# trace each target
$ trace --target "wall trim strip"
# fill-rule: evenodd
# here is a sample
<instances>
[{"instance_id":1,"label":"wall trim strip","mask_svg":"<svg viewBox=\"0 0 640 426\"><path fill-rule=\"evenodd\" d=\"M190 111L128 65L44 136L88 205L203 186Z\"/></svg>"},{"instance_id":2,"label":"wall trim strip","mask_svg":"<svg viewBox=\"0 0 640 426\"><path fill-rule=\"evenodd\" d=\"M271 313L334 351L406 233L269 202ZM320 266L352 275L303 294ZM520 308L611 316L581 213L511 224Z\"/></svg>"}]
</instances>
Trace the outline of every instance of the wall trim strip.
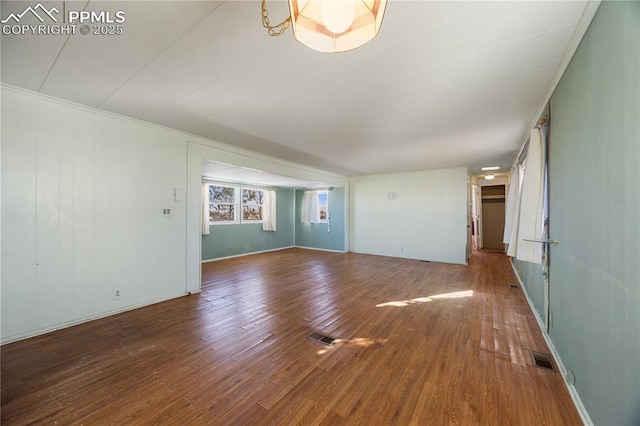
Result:
<instances>
[{"instance_id":1,"label":"wall trim strip","mask_svg":"<svg viewBox=\"0 0 640 426\"><path fill-rule=\"evenodd\" d=\"M100 319L152 305L200 292L200 290L196 291L191 291L187 293L182 293L166 297L157 298L147 301L117 308L97 314L84 317L61 323L48 327L36 330L7 337L8 338L2 340L1 345L7 344L50 333L68 328L74 326L91 322Z\"/></svg>"},{"instance_id":2,"label":"wall trim strip","mask_svg":"<svg viewBox=\"0 0 640 426\"><path fill-rule=\"evenodd\" d=\"M259 251L250 252L227 256L217 258L202 260L201 263L208 263L223 260L241 257L253 255L284 250L296 247L292 245L293 246L288 246L271 249Z\"/></svg>"},{"instance_id":3,"label":"wall trim strip","mask_svg":"<svg viewBox=\"0 0 640 426\"><path fill-rule=\"evenodd\" d=\"M295 248L298 248L308 250L323 251L327 252L340 253L347 253L347 251L330 249L319 248L302 246L296 245Z\"/></svg>"}]
</instances>

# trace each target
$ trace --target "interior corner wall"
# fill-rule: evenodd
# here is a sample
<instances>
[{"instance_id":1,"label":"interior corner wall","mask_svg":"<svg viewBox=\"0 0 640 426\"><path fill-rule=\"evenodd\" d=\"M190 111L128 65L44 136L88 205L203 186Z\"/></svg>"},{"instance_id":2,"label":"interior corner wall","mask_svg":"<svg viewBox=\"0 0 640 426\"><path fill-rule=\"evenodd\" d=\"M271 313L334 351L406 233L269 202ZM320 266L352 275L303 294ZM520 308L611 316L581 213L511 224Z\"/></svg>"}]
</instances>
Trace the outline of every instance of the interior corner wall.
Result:
<instances>
[{"instance_id":1,"label":"interior corner wall","mask_svg":"<svg viewBox=\"0 0 640 426\"><path fill-rule=\"evenodd\" d=\"M278 188L276 192L276 232L263 232L261 223L237 224L210 225L210 235L202 235L202 257L203 261L233 256L280 249L294 246L294 217L293 213L295 193L293 189Z\"/></svg>"},{"instance_id":2,"label":"interior corner wall","mask_svg":"<svg viewBox=\"0 0 640 426\"><path fill-rule=\"evenodd\" d=\"M468 173L466 168L453 168L436 170L352 177L350 182L351 202L351 250L355 252L441 262L462 264L466 264L467 226L467 185Z\"/></svg>"},{"instance_id":3,"label":"interior corner wall","mask_svg":"<svg viewBox=\"0 0 640 426\"><path fill-rule=\"evenodd\" d=\"M640 425L640 93L640 2L603 1L551 99L549 165L550 199L550 236L561 244L551 248L550 281L550 308L552 317L549 336L566 369L575 377L575 389L591 420L598 425ZM535 295L542 283L541 269L519 261L516 267L530 278L522 280L540 315L545 311Z\"/></svg>"},{"instance_id":4,"label":"interior corner wall","mask_svg":"<svg viewBox=\"0 0 640 426\"><path fill-rule=\"evenodd\" d=\"M345 251L345 236L346 226L345 221L346 213L346 195L344 187L334 187L328 193L328 203L330 222L330 232L328 232L328 226L324 223L313 224L309 223L302 223L301 219L302 213L302 203L304 195L304 190L295 190L295 245L301 247L335 251Z\"/></svg>"},{"instance_id":5,"label":"interior corner wall","mask_svg":"<svg viewBox=\"0 0 640 426\"><path fill-rule=\"evenodd\" d=\"M184 201L174 201L174 188L185 189L187 148L185 139L176 133L112 116L54 99L2 86L2 215L1 338L3 343L185 294L186 207ZM171 210L170 216L161 215L166 208Z\"/></svg>"}]
</instances>

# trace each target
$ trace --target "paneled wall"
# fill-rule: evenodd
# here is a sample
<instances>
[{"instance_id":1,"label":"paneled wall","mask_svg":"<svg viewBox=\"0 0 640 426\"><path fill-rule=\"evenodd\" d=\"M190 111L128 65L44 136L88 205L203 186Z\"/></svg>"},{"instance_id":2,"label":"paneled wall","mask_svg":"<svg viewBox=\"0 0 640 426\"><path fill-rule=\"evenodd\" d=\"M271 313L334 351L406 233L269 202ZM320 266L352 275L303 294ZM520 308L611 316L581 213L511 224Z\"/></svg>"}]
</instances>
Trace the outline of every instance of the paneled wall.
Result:
<instances>
[{"instance_id":1,"label":"paneled wall","mask_svg":"<svg viewBox=\"0 0 640 426\"><path fill-rule=\"evenodd\" d=\"M186 141L176 133L117 118L50 99L2 88L2 340L6 341L50 330L133 307L185 294L186 209L184 201L174 201L174 188L184 191L186 178ZM170 209L170 216L162 216L163 209Z\"/></svg>"},{"instance_id":2,"label":"paneled wall","mask_svg":"<svg viewBox=\"0 0 640 426\"><path fill-rule=\"evenodd\" d=\"M2 84L1 177L2 188L1 227L1 342L5 343L200 290L201 246L201 181L203 160L219 161L301 179L326 182L332 185L345 185L344 177L182 132L108 113ZM293 191L284 191L279 196L289 208L278 221L279 235L290 245L293 240Z\"/></svg>"}]
</instances>

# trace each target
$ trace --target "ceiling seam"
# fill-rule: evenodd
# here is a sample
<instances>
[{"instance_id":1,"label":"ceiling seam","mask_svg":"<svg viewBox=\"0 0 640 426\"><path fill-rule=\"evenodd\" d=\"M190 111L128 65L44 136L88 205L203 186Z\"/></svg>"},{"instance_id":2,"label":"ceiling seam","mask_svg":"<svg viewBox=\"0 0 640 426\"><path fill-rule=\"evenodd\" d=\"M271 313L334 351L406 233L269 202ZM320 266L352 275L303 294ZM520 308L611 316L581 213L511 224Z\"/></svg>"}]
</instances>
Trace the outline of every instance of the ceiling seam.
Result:
<instances>
[{"instance_id":1,"label":"ceiling seam","mask_svg":"<svg viewBox=\"0 0 640 426\"><path fill-rule=\"evenodd\" d=\"M493 5L483 7L482 9L457 16L456 17L440 23L411 35L395 41L379 48L370 50L370 51L354 57L349 61L353 61L361 57L371 55L377 53L378 51L386 49L402 43L406 41L417 37L425 33L428 33L443 27L470 16L478 14L480 10L484 10L497 7L494 3Z\"/></svg>"},{"instance_id":2,"label":"ceiling seam","mask_svg":"<svg viewBox=\"0 0 640 426\"><path fill-rule=\"evenodd\" d=\"M98 108L103 104L113 97L116 93L137 76L145 70L161 56L170 49L174 46L195 28L208 18L211 14L215 13L218 8L224 4L226 0L222 0L219 5L212 10L201 19L189 28L172 43L152 59L144 66L137 72L124 82L109 95L104 99L94 106Z\"/></svg>"},{"instance_id":3,"label":"ceiling seam","mask_svg":"<svg viewBox=\"0 0 640 426\"><path fill-rule=\"evenodd\" d=\"M511 75L551 65L558 64L560 60L545 62L522 68L517 69L509 72L493 75L489 77L465 81L463 82L434 90L427 90L407 96L405 96L381 102L376 102L372 108L382 108L386 105L390 105L410 99L433 94L466 86L473 84ZM227 108L213 115L204 117L201 117L205 119L211 119L222 112L235 109L253 100L260 98L264 96L259 96Z\"/></svg>"},{"instance_id":4,"label":"ceiling seam","mask_svg":"<svg viewBox=\"0 0 640 426\"><path fill-rule=\"evenodd\" d=\"M349 62L352 62L360 58L374 53L418 36L423 33L431 31L459 20L478 13L478 11L474 11L440 23L422 31L403 38L385 46L367 53L353 57ZM222 113L232 110L254 100L268 96L268 92L261 93L261 94L226 107L212 115L200 116L204 119L210 119L217 116ZM210 84L215 80L206 83L189 93L151 112L144 117L147 118L160 111L172 105L196 92ZM496 6L486 6L482 10ZM321 74L319 70L316 74ZM286 84L286 82L280 84Z\"/></svg>"},{"instance_id":5,"label":"ceiling seam","mask_svg":"<svg viewBox=\"0 0 640 426\"><path fill-rule=\"evenodd\" d=\"M452 59L431 65L403 74L395 76L387 81L400 80L412 75L421 73L443 65L451 64L463 60L486 53L524 41L539 37L555 31L577 26L577 22L575 23L569 24L556 27L550 30L544 31L525 37L513 40L509 42L496 45L483 49ZM374 84L365 87L375 87L378 83Z\"/></svg>"},{"instance_id":6,"label":"ceiling seam","mask_svg":"<svg viewBox=\"0 0 640 426\"><path fill-rule=\"evenodd\" d=\"M431 91L426 91L416 94L395 99L381 104L381 105L394 103L414 98L432 94L461 87L476 83L483 82L523 72L556 64L558 64L559 60L555 61L546 62L534 65L508 72L495 75L490 77L472 80Z\"/></svg>"},{"instance_id":7,"label":"ceiling seam","mask_svg":"<svg viewBox=\"0 0 640 426\"><path fill-rule=\"evenodd\" d=\"M500 44L458 57L412 71L389 79L380 80L363 88L368 88L375 87L382 81L391 81L404 79L409 76L425 72L432 69L483 54L488 52L547 34L551 32L564 29L573 26L577 26L578 22L562 25L549 30L543 31L505 43ZM268 92L266 92L232 105L228 106L212 115L203 116L202 118L211 119L222 113L241 107L246 104L255 100L268 96ZM425 32L428 32L441 26L456 21L472 14L471 13L451 20L415 34L381 48L366 54L369 55L414 37ZM484 79L474 80L425 93L436 93L439 91L463 86L471 83L489 80L494 77L489 77ZM525 70L539 66L547 65L552 62L546 62L532 67L526 68ZM499 74L497 77L511 74L523 70L521 69L510 73ZM174 101L153 112L156 112L176 102ZM366 55L362 55L351 59L354 61ZM316 74L320 74L319 70ZM407 99L406 97L399 99Z\"/></svg>"},{"instance_id":8,"label":"ceiling seam","mask_svg":"<svg viewBox=\"0 0 640 426\"><path fill-rule=\"evenodd\" d=\"M165 104L160 107L148 112L148 113L141 118L147 120L156 113L170 107L175 104L197 92L215 82L219 80L222 77L218 77L212 80L209 80L190 92L178 97L171 101ZM204 118L206 117L201 117Z\"/></svg>"},{"instance_id":9,"label":"ceiling seam","mask_svg":"<svg viewBox=\"0 0 640 426\"><path fill-rule=\"evenodd\" d=\"M66 45L70 39L71 35L72 34L69 34L66 39L52 63L43 80L39 88L38 87L38 92L41 92L43 88L46 83L49 76L56 64ZM85 11L90 1L90 0L85 3L85 7L81 10ZM65 19L64 15L62 19Z\"/></svg>"},{"instance_id":10,"label":"ceiling seam","mask_svg":"<svg viewBox=\"0 0 640 426\"><path fill-rule=\"evenodd\" d=\"M355 61L363 57L368 56L380 51L391 47L418 36L424 33L429 32L450 24L459 20L478 13L478 11L467 13L437 24L419 32L386 45L379 48L363 54L355 56L348 61L347 63ZM263 97L268 96L268 92L256 96L233 105L231 105L216 113L216 115L204 117L208 119L219 114L243 105L254 100L263 98ZM488 9L496 5L491 6L486 6L480 10ZM322 71L315 71L316 75L324 73ZM286 80L280 85L287 85ZM366 86L371 87L373 86Z\"/></svg>"},{"instance_id":11,"label":"ceiling seam","mask_svg":"<svg viewBox=\"0 0 640 426\"><path fill-rule=\"evenodd\" d=\"M554 29L537 33L530 36L517 39L510 42L497 45L458 57L421 68L404 74L398 75L383 81L390 82L396 80L403 80L410 76L426 72L445 65L453 64L460 61L484 54L488 52L515 44L519 42L524 41L547 34L554 31L576 26L578 23L573 23L554 28ZM496 75L482 79L469 80L460 84L438 89L430 92L428 91L422 93L435 93L442 90L446 90L466 85L471 83L489 80L495 77L500 77L540 66L547 65L554 62L544 62L530 67ZM375 87L381 83L379 81L363 88L365 89ZM421 94L415 95L420 96Z\"/></svg>"}]
</instances>

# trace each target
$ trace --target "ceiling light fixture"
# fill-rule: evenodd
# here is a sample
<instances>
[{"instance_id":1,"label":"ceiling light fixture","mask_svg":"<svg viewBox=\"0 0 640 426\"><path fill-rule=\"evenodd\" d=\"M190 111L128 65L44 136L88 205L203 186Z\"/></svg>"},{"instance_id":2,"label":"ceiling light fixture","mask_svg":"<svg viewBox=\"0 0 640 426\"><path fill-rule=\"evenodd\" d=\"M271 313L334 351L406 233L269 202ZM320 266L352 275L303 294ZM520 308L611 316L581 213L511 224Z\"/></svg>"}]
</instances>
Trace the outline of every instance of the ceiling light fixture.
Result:
<instances>
[{"instance_id":1,"label":"ceiling light fixture","mask_svg":"<svg viewBox=\"0 0 640 426\"><path fill-rule=\"evenodd\" d=\"M489 166L487 167L482 167L481 171L487 171L498 170L501 168L498 166Z\"/></svg>"},{"instance_id":2,"label":"ceiling light fixture","mask_svg":"<svg viewBox=\"0 0 640 426\"><path fill-rule=\"evenodd\" d=\"M485 175L484 178L486 180L491 180L495 179L495 175L491 174L487 174L489 175Z\"/></svg>"},{"instance_id":3,"label":"ceiling light fixture","mask_svg":"<svg viewBox=\"0 0 640 426\"><path fill-rule=\"evenodd\" d=\"M265 0L262 0L262 17L263 25L271 36L279 36L292 24L295 39L308 47L319 52L343 52L355 49L365 44L376 36L380 28L388 0L289 0L290 16L279 24L271 26Z\"/></svg>"}]
</instances>

